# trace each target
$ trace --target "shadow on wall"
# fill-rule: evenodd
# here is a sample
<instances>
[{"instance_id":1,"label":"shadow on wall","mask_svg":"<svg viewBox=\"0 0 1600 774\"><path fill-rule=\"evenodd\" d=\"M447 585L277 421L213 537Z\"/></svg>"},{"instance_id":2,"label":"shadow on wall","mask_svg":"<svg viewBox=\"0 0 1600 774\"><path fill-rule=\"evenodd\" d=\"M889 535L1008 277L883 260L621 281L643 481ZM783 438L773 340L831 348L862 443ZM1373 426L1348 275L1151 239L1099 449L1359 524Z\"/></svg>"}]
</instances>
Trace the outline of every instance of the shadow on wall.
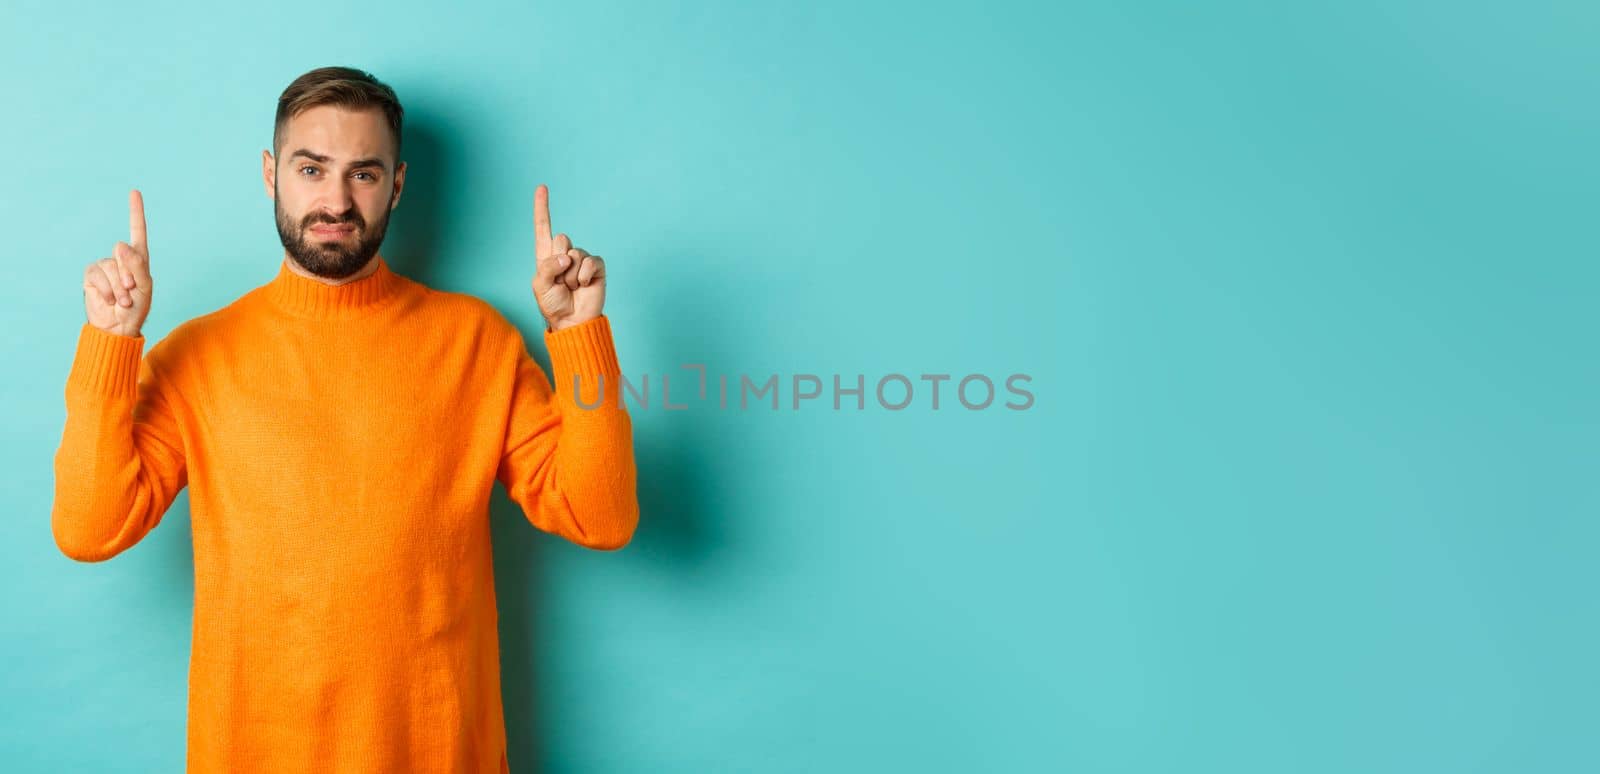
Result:
<instances>
[{"instance_id":1,"label":"shadow on wall","mask_svg":"<svg viewBox=\"0 0 1600 774\"><path fill-rule=\"evenodd\" d=\"M569 548L552 542L564 540L537 530L497 482L489 499L504 705L510 769L517 774L537 774L548 763L544 718L570 715L571 708L540 705L541 676L553 673L557 639L539 626L546 584L564 582L543 572L554 552ZM651 421L635 411L634 436L641 524L632 542L614 556L614 561L649 562L668 574L696 568L719 541L705 533L715 518L705 509L715 507L704 479L710 469L713 440L702 433L686 432L682 421ZM466 150L458 134L447 131L450 122L422 107L409 108L402 152L407 163L407 187L385 239L384 254L396 271L435 287L433 268L443 246L454 242L449 223L460 204L449 200L450 192L464 190L460 164ZM723 333L714 326L665 324L627 334L634 342L652 334L651 351L680 352L687 346L706 347L707 339ZM633 316L637 319L670 321L682 318L685 310L714 300L693 297L701 286L687 278L676 287L638 296L638 301L662 305ZM521 330L525 345L548 377L552 372L541 329ZM626 371L631 353L618 351Z\"/></svg>"},{"instance_id":2,"label":"shadow on wall","mask_svg":"<svg viewBox=\"0 0 1600 774\"><path fill-rule=\"evenodd\" d=\"M392 213L381 251L394 270L424 284L435 287L434 265L439 255L440 246L449 242L444 232L451 212L450 192L461 190L456 167L450 160L463 158L462 148L448 145L448 135L442 128L448 124L435 119L424 109L417 115L408 108L402 141L402 159L407 165L405 186L398 206Z\"/></svg>"},{"instance_id":3,"label":"shadow on wall","mask_svg":"<svg viewBox=\"0 0 1600 774\"><path fill-rule=\"evenodd\" d=\"M554 552L576 547L535 528L501 485L496 484L490 507L502 672L502 687L511 771L517 774L534 774L543 770L548 758L543 742L552 731L542 723L543 718L570 716L572 708L540 705L541 677L555 673L558 635L540 627L544 589L566 581L543 571ZM663 574L681 574L698 568L717 541L707 539L707 527L715 520L713 494L705 478L712 462L710 439L683 431L683 423L648 421L643 412L634 412L634 441L641 523L632 541L607 561L647 562ZM529 349L548 377L552 370L542 346ZM542 331L523 332L524 341L542 342ZM629 353L618 351L626 371ZM630 643L627 647L650 647L650 643ZM678 299L682 303L696 303L696 299Z\"/></svg>"}]
</instances>

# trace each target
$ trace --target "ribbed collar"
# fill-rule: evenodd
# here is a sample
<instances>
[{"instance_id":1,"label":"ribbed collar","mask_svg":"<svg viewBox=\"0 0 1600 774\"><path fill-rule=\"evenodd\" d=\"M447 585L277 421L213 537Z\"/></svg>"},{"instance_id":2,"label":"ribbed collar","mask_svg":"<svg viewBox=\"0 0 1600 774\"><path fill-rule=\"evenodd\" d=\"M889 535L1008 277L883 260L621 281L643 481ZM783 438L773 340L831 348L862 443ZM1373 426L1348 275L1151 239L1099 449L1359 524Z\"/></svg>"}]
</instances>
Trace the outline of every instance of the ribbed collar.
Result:
<instances>
[{"instance_id":1,"label":"ribbed collar","mask_svg":"<svg viewBox=\"0 0 1600 774\"><path fill-rule=\"evenodd\" d=\"M393 271L381 256L375 256L376 270L361 279L341 284L330 284L298 274L289 267L289 258L285 256L277 274L265 287L265 295L273 304L296 316L312 319L348 319L361 316L382 306L399 294L406 279Z\"/></svg>"}]
</instances>

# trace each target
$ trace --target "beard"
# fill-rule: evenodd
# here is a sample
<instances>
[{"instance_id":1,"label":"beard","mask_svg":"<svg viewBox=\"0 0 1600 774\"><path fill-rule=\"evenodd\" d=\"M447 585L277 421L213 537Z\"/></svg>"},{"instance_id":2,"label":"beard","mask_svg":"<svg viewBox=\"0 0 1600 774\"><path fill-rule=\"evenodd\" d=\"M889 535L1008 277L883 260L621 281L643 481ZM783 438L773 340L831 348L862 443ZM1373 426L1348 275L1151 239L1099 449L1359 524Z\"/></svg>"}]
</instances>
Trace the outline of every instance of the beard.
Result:
<instances>
[{"instance_id":1,"label":"beard","mask_svg":"<svg viewBox=\"0 0 1600 774\"><path fill-rule=\"evenodd\" d=\"M319 213L308 216L298 224L283 210L276 196L274 200L276 226L281 242L294 261L313 275L330 279L346 278L361 270L377 252L385 236L391 209L385 205L380 221L369 231L358 209L354 208L338 216ZM348 225L353 229L352 233L340 239L323 239L311 233L311 227L318 224Z\"/></svg>"}]
</instances>

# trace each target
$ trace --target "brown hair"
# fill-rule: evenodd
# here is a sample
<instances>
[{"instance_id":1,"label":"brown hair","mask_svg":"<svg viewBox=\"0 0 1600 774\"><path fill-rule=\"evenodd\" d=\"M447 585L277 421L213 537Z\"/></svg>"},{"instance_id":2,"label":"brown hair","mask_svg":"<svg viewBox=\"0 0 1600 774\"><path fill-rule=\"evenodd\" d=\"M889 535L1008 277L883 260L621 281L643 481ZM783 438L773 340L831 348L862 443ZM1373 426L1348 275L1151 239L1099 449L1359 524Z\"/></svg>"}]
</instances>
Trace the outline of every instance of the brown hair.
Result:
<instances>
[{"instance_id":1,"label":"brown hair","mask_svg":"<svg viewBox=\"0 0 1600 774\"><path fill-rule=\"evenodd\" d=\"M277 106L273 139L274 156L281 150L280 144L289 119L310 108L322 105L331 105L353 109L377 108L382 110L390 126L397 162L400 155L400 144L403 110L394 90L367 72L348 67L332 66L314 69L296 78L280 95Z\"/></svg>"}]
</instances>

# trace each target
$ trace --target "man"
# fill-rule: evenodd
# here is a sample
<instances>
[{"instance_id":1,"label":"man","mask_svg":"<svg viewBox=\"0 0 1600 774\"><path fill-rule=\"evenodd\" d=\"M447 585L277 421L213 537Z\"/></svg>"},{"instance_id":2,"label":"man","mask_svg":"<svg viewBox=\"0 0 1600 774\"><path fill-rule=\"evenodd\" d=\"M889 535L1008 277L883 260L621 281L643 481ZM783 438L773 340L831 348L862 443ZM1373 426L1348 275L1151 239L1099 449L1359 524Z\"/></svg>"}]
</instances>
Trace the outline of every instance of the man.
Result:
<instances>
[{"instance_id":1,"label":"man","mask_svg":"<svg viewBox=\"0 0 1600 774\"><path fill-rule=\"evenodd\" d=\"M638 518L630 419L620 399L620 373L604 303L605 263L551 230L546 186L535 189L533 296L546 322L555 389L505 317L477 297L429 288L393 271L377 251L403 188L405 163L400 160L401 106L390 88L358 69L315 69L292 82L279 99L272 151L263 151L263 177L286 254L276 276L220 309L184 322L140 357L153 288L142 194L130 192L130 238L85 271L86 317L66 385L67 423L55 462L54 537L62 553L80 561L102 561L126 550L156 526L182 486L190 486L195 568L195 607L188 701L187 771L246 773L508 772L487 504L497 479L535 527L587 547L614 551L631 540Z\"/></svg>"}]
</instances>

